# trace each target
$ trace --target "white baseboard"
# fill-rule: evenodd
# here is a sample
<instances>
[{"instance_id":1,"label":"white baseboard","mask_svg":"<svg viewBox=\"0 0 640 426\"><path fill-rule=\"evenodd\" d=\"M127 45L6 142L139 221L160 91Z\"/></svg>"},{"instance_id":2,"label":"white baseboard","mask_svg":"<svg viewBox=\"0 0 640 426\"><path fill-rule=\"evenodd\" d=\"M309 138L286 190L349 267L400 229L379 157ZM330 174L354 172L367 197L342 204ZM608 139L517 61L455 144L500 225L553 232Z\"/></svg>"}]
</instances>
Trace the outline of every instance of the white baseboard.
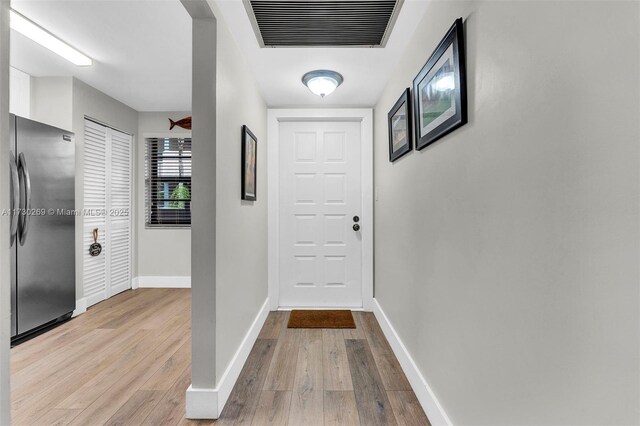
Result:
<instances>
[{"instance_id":1,"label":"white baseboard","mask_svg":"<svg viewBox=\"0 0 640 426\"><path fill-rule=\"evenodd\" d=\"M86 312L87 308L87 300L86 298L83 298L76 300L76 308L73 312L72 317L76 317Z\"/></svg>"},{"instance_id":2,"label":"white baseboard","mask_svg":"<svg viewBox=\"0 0 640 426\"><path fill-rule=\"evenodd\" d=\"M236 382L254 344L267 317L269 312L269 298L267 298L258 313L240 345L219 381L216 389L195 389L191 386L187 389L186 396L186 417L190 419L217 419L222 411Z\"/></svg>"},{"instance_id":3,"label":"white baseboard","mask_svg":"<svg viewBox=\"0 0 640 426\"><path fill-rule=\"evenodd\" d=\"M374 314L385 336L393 350L417 397L431 424L435 426L438 425L452 425L451 421L438 401L436 397L393 327L376 299L374 299L373 308Z\"/></svg>"},{"instance_id":4,"label":"white baseboard","mask_svg":"<svg viewBox=\"0 0 640 426\"><path fill-rule=\"evenodd\" d=\"M191 288L191 276L140 276L132 279L132 289L141 288Z\"/></svg>"},{"instance_id":5,"label":"white baseboard","mask_svg":"<svg viewBox=\"0 0 640 426\"><path fill-rule=\"evenodd\" d=\"M194 389L191 384L186 391L186 411L185 416L189 419L217 419L222 409L218 410L218 391L215 389Z\"/></svg>"},{"instance_id":6,"label":"white baseboard","mask_svg":"<svg viewBox=\"0 0 640 426\"><path fill-rule=\"evenodd\" d=\"M92 306L106 299L107 299L106 290L105 290L93 295L85 297L84 298L87 308Z\"/></svg>"}]
</instances>

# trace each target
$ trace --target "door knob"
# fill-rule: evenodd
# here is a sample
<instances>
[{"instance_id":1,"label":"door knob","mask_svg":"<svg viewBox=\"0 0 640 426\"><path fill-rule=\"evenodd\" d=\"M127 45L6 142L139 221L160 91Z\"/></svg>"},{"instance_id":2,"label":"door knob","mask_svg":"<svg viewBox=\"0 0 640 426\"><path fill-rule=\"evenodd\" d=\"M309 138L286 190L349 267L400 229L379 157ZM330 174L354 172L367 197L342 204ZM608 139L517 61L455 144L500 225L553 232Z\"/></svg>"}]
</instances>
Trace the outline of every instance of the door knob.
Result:
<instances>
[{"instance_id":1,"label":"door knob","mask_svg":"<svg viewBox=\"0 0 640 426\"><path fill-rule=\"evenodd\" d=\"M360 229L360 225L358 224L354 224L353 226L353 230L355 231L359 231Z\"/></svg>"},{"instance_id":2,"label":"door knob","mask_svg":"<svg viewBox=\"0 0 640 426\"><path fill-rule=\"evenodd\" d=\"M353 219L353 221L357 223L357 221L358 223L360 219L359 216L354 216Z\"/></svg>"}]
</instances>

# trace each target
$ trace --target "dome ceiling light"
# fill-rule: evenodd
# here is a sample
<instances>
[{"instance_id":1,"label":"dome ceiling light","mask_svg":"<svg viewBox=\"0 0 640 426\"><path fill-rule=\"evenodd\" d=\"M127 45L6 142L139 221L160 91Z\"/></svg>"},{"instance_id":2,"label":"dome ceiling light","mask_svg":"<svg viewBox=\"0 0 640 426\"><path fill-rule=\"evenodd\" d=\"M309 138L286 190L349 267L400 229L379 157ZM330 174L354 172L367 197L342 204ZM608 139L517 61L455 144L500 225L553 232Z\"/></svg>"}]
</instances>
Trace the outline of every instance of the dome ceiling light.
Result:
<instances>
[{"instance_id":1,"label":"dome ceiling light","mask_svg":"<svg viewBox=\"0 0 640 426\"><path fill-rule=\"evenodd\" d=\"M341 74L330 70L316 70L306 73L302 78L303 84L308 87L311 92L323 98L335 91L336 88L341 85L344 80Z\"/></svg>"}]
</instances>

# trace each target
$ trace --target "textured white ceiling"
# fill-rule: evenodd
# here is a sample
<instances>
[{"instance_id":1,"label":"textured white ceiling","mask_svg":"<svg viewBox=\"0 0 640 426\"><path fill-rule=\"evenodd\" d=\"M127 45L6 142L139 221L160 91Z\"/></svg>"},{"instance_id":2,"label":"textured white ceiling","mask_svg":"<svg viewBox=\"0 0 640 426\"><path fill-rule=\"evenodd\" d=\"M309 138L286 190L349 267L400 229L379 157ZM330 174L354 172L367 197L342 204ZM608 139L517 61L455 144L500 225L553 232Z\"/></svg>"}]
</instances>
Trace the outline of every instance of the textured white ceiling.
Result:
<instances>
[{"instance_id":1,"label":"textured white ceiling","mask_svg":"<svg viewBox=\"0 0 640 426\"><path fill-rule=\"evenodd\" d=\"M86 68L77 67L20 35L11 31L11 65L33 76L74 76L139 111L191 110L191 24L189 15L178 0L14 0L11 6L94 59L94 65ZM242 0L217 0L215 2L253 72L265 101L271 107L371 106L375 104L394 68L427 8L427 0L405 0L386 48L259 48ZM336 70L344 76L345 82L337 91L324 99L311 94L299 81L305 72L319 68Z\"/></svg>"},{"instance_id":2,"label":"textured white ceiling","mask_svg":"<svg viewBox=\"0 0 640 426\"><path fill-rule=\"evenodd\" d=\"M425 12L428 4L427 0L405 0L388 42L385 48L260 48L257 41L245 8L241 0L218 0L216 2L228 26L253 70L263 96L268 105L272 107L291 107L300 106L311 107L334 106L373 106L380 96L393 70ZM343 85L332 94L324 99L314 95L301 83L301 78L304 73L316 69L330 69L340 72L345 78Z\"/></svg>"},{"instance_id":3,"label":"textured white ceiling","mask_svg":"<svg viewBox=\"0 0 640 426\"><path fill-rule=\"evenodd\" d=\"M92 67L77 67L53 53L11 30L11 65L33 76L74 76L139 111L191 110L191 18L178 0L127 0L109 1L95 0L69 1L47 0L12 0L12 7L95 60Z\"/></svg>"}]
</instances>

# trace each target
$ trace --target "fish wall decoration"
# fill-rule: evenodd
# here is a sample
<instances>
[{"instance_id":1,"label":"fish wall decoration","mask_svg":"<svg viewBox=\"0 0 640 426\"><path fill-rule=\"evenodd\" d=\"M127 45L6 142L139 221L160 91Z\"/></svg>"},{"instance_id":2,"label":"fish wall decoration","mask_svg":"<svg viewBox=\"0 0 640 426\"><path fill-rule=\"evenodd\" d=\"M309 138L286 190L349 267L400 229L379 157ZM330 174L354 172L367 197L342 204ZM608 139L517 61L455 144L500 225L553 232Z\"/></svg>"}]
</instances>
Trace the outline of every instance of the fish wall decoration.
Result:
<instances>
[{"instance_id":1,"label":"fish wall decoration","mask_svg":"<svg viewBox=\"0 0 640 426\"><path fill-rule=\"evenodd\" d=\"M177 121L173 121L173 120L169 118L170 124L170 129L168 130L171 130L176 126L180 127L184 129L191 130L192 128L192 118L191 116L183 118Z\"/></svg>"}]
</instances>

